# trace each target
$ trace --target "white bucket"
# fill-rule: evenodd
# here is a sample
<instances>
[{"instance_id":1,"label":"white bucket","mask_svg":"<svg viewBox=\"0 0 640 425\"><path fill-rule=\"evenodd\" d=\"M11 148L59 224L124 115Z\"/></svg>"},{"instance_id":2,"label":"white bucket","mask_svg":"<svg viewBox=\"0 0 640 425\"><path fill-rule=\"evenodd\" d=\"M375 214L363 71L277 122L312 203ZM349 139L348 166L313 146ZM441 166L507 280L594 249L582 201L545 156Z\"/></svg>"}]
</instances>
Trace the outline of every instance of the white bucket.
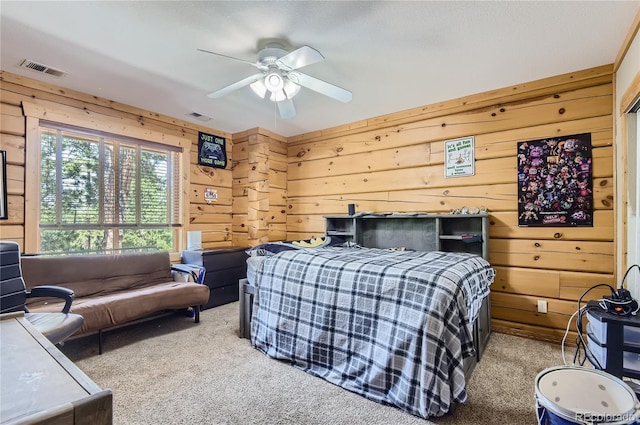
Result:
<instances>
[{"instance_id":1,"label":"white bucket","mask_svg":"<svg viewBox=\"0 0 640 425\"><path fill-rule=\"evenodd\" d=\"M537 375L535 387L536 406L539 425L566 425L575 424L590 425L597 424L626 425L637 424L640 417L640 404L633 390L623 381L603 371L575 366L558 366L543 370Z\"/></svg>"}]
</instances>

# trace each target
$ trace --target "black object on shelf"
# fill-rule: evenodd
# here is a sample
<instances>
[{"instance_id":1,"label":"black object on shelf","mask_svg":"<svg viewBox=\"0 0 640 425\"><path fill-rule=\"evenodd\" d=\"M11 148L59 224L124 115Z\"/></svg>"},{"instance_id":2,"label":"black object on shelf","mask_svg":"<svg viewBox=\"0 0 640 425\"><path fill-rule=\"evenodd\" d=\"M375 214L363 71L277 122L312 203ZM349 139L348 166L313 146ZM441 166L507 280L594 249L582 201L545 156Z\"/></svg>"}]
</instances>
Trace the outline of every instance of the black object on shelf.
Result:
<instances>
[{"instance_id":1,"label":"black object on shelf","mask_svg":"<svg viewBox=\"0 0 640 425\"><path fill-rule=\"evenodd\" d=\"M478 234L462 234L461 236L461 240L466 243L470 243L481 242L482 240L482 235Z\"/></svg>"}]
</instances>

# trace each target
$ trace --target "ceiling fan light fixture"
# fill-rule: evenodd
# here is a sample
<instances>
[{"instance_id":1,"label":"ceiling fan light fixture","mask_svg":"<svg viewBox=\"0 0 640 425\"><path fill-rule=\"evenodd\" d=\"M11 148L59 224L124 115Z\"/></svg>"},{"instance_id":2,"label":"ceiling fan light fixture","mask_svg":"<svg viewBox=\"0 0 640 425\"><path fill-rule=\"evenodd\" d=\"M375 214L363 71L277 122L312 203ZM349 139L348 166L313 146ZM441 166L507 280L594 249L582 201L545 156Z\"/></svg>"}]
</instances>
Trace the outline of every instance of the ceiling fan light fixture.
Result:
<instances>
[{"instance_id":1,"label":"ceiling fan light fixture","mask_svg":"<svg viewBox=\"0 0 640 425\"><path fill-rule=\"evenodd\" d=\"M273 93L282 90L284 86L284 81L282 76L278 70L275 70L268 72L264 79L264 83L267 89Z\"/></svg>"},{"instance_id":2,"label":"ceiling fan light fixture","mask_svg":"<svg viewBox=\"0 0 640 425\"><path fill-rule=\"evenodd\" d=\"M281 87L272 90L267 83L269 75L267 75L264 79L260 79L249 85L254 93L261 98L266 98L269 94L269 100L275 102L279 102L284 100L291 99L300 91L301 86L293 82L286 76L277 75L281 80Z\"/></svg>"}]
</instances>

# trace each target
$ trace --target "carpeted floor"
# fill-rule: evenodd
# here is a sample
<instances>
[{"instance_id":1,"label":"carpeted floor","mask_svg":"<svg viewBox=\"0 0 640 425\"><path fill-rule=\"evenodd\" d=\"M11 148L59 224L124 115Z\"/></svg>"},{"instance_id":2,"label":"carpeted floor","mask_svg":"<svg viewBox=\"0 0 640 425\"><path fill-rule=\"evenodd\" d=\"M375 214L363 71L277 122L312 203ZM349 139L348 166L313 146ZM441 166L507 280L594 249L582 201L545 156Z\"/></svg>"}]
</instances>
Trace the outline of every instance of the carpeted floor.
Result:
<instances>
[{"instance_id":1,"label":"carpeted floor","mask_svg":"<svg viewBox=\"0 0 640 425\"><path fill-rule=\"evenodd\" d=\"M535 377L542 370L562 363L560 346L502 334L493 333L482 361L477 366L468 387L469 400L444 417L426 420L410 415L392 407L377 404L266 356L252 348L248 340L238 338L238 302L202 312L200 324L194 324L193 319L175 315L119 329L106 334L103 355L97 355L97 336L68 341L61 350L101 387L111 389L114 394L114 423L119 425L170 424L260 424L264 425L287 424L351 424L358 425L461 424L476 425L491 424L528 425L535 424Z\"/></svg>"}]
</instances>

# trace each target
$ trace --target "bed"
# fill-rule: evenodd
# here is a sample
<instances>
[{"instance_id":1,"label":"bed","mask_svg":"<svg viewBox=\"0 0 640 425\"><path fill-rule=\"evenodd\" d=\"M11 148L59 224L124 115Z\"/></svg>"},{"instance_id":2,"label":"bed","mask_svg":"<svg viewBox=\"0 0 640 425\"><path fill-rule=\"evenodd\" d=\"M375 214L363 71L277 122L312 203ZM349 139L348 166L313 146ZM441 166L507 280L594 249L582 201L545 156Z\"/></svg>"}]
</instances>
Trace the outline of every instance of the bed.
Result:
<instances>
[{"instance_id":1,"label":"bed","mask_svg":"<svg viewBox=\"0 0 640 425\"><path fill-rule=\"evenodd\" d=\"M444 415L457 403L467 401L466 384L470 372L468 365L477 359L474 324L481 310L488 300L489 288L495 273L490 264L480 256L466 253L406 251L374 248L329 246L317 248L305 248L252 256L248 260L248 277L253 294L253 311L251 315L251 339L253 346L270 357L287 362L293 366L377 402L395 406L409 413L425 418Z\"/></svg>"}]
</instances>

